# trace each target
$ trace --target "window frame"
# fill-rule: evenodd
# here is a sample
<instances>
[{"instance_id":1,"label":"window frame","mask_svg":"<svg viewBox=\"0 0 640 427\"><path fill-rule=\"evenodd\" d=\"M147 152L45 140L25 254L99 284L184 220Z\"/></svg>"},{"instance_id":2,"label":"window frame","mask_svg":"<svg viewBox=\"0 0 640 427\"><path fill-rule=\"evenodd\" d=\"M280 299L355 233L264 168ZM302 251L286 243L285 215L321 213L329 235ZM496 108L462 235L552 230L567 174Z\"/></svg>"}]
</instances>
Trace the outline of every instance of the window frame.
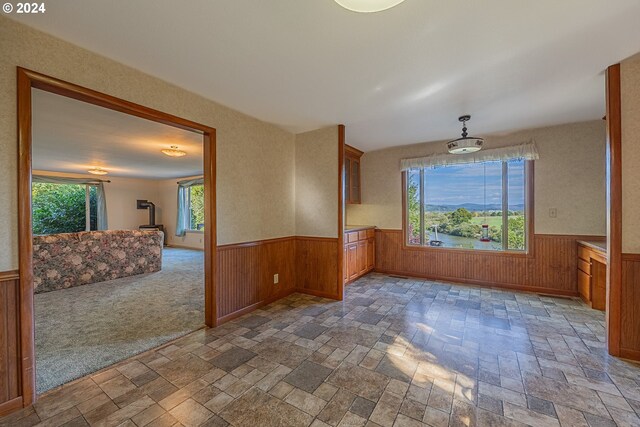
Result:
<instances>
[{"instance_id":1,"label":"window frame","mask_svg":"<svg viewBox=\"0 0 640 427\"><path fill-rule=\"evenodd\" d=\"M534 214L534 161L530 160L525 160L525 167L525 250L490 250L444 247L438 247L409 244L408 239L407 178L407 171L401 171L402 201L402 246L404 250L434 252L451 252L493 256L534 257L534 241L535 237L534 226L535 221Z\"/></svg>"}]
</instances>

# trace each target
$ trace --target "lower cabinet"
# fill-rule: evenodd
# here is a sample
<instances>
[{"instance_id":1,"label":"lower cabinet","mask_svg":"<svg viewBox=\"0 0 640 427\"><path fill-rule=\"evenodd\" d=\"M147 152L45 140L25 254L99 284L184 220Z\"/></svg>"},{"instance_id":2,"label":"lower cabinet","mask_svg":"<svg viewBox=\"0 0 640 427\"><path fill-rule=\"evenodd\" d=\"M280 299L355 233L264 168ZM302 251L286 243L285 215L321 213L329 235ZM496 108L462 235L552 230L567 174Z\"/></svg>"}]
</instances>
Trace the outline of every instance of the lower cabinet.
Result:
<instances>
[{"instance_id":1,"label":"lower cabinet","mask_svg":"<svg viewBox=\"0 0 640 427\"><path fill-rule=\"evenodd\" d=\"M375 263L375 239L374 228L366 230L347 232L344 239L345 244L344 255L344 278L346 284L364 275L374 269Z\"/></svg>"}]
</instances>

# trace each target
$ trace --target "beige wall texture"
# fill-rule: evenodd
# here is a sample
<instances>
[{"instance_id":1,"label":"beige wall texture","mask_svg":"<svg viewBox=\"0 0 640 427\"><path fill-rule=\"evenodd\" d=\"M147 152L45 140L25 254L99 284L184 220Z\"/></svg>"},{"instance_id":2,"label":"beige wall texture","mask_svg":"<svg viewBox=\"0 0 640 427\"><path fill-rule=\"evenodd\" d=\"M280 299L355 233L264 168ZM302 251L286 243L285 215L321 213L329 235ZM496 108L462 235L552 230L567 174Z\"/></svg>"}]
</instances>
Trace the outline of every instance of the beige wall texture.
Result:
<instances>
[{"instance_id":1,"label":"beige wall texture","mask_svg":"<svg viewBox=\"0 0 640 427\"><path fill-rule=\"evenodd\" d=\"M621 82L622 166L622 253L640 253L640 53L621 62Z\"/></svg>"},{"instance_id":2,"label":"beige wall texture","mask_svg":"<svg viewBox=\"0 0 640 427\"><path fill-rule=\"evenodd\" d=\"M159 196L157 204L160 208L162 222L164 226L168 244L184 247L204 250L204 233L187 231L185 236L175 236L177 217L177 189L178 191L177 181L185 179L197 178L195 177L186 177L175 179L170 179L157 181L157 185Z\"/></svg>"},{"instance_id":3,"label":"beige wall texture","mask_svg":"<svg viewBox=\"0 0 640 427\"><path fill-rule=\"evenodd\" d=\"M510 134L485 138L485 148L494 148L526 142L533 139L536 143L541 158L535 162L535 233L547 234L606 235L605 186L605 123L601 120L591 121L515 132ZM433 142L386 149L365 153L362 158L362 205L347 205L347 223L373 225L385 229L402 229L402 203L400 159L418 157L446 151L445 142ZM557 218L549 218L549 208L557 208Z\"/></svg>"},{"instance_id":4,"label":"beige wall texture","mask_svg":"<svg viewBox=\"0 0 640 427\"><path fill-rule=\"evenodd\" d=\"M16 66L23 67L216 128L217 132L217 222L218 244L233 243L293 235L295 230L294 187L294 135L273 125L262 122L156 78L16 22L0 16L0 142L0 263L0 272L18 268L17 233L17 199Z\"/></svg>"},{"instance_id":5,"label":"beige wall texture","mask_svg":"<svg viewBox=\"0 0 640 427\"><path fill-rule=\"evenodd\" d=\"M328 237L336 238L338 234L338 126L333 126L296 135L295 152L295 193L296 209L295 213L296 235L301 236Z\"/></svg>"}]
</instances>

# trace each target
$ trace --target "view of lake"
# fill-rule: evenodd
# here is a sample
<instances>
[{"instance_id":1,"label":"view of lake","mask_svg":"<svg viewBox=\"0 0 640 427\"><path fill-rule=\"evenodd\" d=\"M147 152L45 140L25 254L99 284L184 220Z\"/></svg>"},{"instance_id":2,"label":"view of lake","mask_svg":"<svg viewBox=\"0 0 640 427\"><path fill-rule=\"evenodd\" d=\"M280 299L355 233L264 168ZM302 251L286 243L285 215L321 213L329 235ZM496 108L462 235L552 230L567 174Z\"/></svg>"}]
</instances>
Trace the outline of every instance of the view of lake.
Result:
<instances>
[{"instance_id":1,"label":"view of lake","mask_svg":"<svg viewBox=\"0 0 640 427\"><path fill-rule=\"evenodd\" d=\"M442 247L456 248L473 249L496 250L502 250L502 244L498 242L483 242L478 239L451 235L440 233L438 233L438 239L442 241L443 243ZM429 240L435 240L435 233L429 233Z\"/></svg>"}]
</instances>

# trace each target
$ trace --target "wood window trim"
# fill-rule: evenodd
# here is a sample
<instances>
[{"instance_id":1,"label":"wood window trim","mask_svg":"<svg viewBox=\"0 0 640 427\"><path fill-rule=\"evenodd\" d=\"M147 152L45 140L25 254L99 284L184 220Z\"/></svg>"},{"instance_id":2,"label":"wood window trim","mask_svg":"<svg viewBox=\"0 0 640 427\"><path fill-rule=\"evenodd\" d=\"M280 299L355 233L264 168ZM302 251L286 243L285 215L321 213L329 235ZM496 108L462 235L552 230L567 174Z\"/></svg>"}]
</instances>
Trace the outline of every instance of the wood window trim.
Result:
<instances>
[{"instance_id":1,"label":"wood window trim","mask_svg":"<svg viewBox=\"0 0 640 427\"><path fill-rule=\"evenodd\" d=\"M534 212L534 161L525 161L525 201L526 225L526 251L484 250L457 248L435 247L411 245L407 244L407 232L408 228L407 219L407 175L406 171L402 171L401 183L402 199L402 218L403 250L427 252L435 253L444 252L467 253L477 255L498 256L503 257L530 258L534 258L534 225L535 221Z\"/></svg>"}]
</instances>

